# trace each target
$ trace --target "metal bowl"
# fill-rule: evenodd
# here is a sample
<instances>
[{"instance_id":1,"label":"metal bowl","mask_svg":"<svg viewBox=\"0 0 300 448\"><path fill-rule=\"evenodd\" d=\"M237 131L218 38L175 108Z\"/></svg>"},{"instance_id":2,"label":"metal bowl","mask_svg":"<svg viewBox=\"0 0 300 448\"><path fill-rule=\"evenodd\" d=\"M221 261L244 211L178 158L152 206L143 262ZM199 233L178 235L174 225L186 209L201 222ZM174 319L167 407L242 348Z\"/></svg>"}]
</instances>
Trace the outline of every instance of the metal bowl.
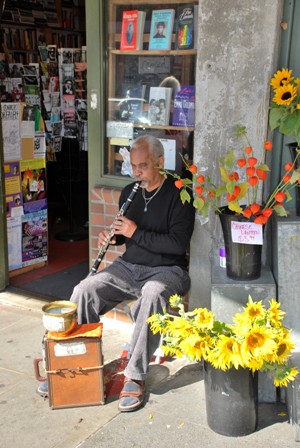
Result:
<instances>
[{"instance_id":1,"label":"metal bowl","mask_svg":"<svg viewBox=\"0 0 300 448\"><path fill-rule=\"evenodd\" d=\"M68 301L55 301L42 306L43 316L43 322L44 326L53 337L63 337L71 333L75 327L77 322L77 306L75 303Z\"/></svg>"}]
</instances>

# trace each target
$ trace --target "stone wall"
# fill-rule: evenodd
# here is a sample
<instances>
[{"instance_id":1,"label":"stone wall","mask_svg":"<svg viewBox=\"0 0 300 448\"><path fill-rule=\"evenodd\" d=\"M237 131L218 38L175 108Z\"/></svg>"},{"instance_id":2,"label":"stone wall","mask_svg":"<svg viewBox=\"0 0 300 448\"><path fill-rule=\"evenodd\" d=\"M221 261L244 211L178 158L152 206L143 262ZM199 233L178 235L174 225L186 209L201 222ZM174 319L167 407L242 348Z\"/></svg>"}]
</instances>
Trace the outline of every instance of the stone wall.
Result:
<instances>
[{"instance_id":1,"label":"stone wall","mask_svg":"<svg viewBox=\"0 0 300 448\"><path fill-rule=\"evenodd\" d=\"M280 23L283 6L282 0L251 1L243 0L217 0L206 2L199 1L198 38L198 54L196 74L196 109L194 162L205 174L209 174L214 182L218 183L218 158L236 144L234 136L234 128L237 123L247 126L249 137L258 157L264 141L268 136L268 109L270 97L270 79L277 66L280 32ZM190 295L190 308L201 306L210 307L211 285L211 268L216 255L221 233L218 217L212 212L204 222L197 216L191 249L190 271L192 278L192 287Z\"/></svg>"}]
</instances>

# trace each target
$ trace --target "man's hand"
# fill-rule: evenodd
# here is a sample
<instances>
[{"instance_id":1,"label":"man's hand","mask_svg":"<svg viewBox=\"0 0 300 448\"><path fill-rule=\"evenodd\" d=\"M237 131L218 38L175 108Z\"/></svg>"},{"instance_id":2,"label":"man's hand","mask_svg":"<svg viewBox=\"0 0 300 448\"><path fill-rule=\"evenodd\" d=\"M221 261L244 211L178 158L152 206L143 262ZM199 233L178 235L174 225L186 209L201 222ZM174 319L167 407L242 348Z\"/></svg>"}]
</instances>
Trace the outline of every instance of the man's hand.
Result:
<instances>
[{"instance_id":1,"label":"man's hand","mask_svg":"<svg viewBox=\"0 0 300 448\"><path fill-rule=\"evenodd\" d=\"M134 221L130 220L124 216L120 216L114 221L113 225L114 233L117 235L122 235L130 239L137 228L137 226Z\"/></svg>"},{"instance_id":2,"label":"man's hand","mask_svg":"<svg viewBox=\"0 0 300 448\"><path fill-rule=\"evenodd\" d=\"M108 241L110 237L110 231L106 230L100 232L98 236L98 248L99 248L108 242ZM113 237L110 242L110 244L115 244L116 242L116 238Z\"/></svg>"}]
</instances>

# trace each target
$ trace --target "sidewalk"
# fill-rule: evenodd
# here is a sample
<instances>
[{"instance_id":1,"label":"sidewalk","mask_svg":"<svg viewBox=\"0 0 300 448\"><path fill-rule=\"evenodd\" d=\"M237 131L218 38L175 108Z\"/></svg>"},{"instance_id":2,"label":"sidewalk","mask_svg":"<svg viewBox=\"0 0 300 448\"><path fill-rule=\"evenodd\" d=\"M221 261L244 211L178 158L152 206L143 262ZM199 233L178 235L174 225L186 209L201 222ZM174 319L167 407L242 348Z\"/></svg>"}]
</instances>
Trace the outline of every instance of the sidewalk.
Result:
<instances>
[{"instance_id":1,"label":"sidewalk","mask_svg":"<svg viewBox=\"0 0 300 448\"><path fill-rule=\"evenodd\" d=\"M110 397L105 405L69 409L53 410L49 407L48 400L40 397L36 392L38 384L34 376L33 359L41 357L41 344L44 332L41 307L47 302L30 296L20 295L9 290L0 294L0 408L1 412L0 427L1 446L11 448L111 448L173 447L178 445L182 448L206 447L213 448L249 447L253 448L294 447L300 448L300 442L295 442L295 430L288 422L285 405L277 404L259 404L258 430L250 435L238 438L226 437L215 433L207 426L206 419L204 387L200 364L189 364L185 359L173 360L157 365L151 365L147 384L148 396L144 407L137 412L120 414L118 410L118 396ZM103 341L103 349L105 364L120 358L124 345L130 340L130 326L126 324L118 324L119 328L107 318L104 322Z\"/></svg>"}]
</instances>

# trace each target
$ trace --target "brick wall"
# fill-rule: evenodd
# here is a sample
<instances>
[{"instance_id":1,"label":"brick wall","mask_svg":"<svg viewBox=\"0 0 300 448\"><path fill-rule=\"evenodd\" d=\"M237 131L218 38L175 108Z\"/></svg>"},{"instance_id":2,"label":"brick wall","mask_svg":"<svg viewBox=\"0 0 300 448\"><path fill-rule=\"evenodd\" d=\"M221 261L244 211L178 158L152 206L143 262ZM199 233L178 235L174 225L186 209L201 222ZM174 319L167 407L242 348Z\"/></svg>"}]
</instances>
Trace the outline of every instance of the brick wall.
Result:
<instances>
[{"instance_id":1,"label":"brick wall","mask_svg":"<svg viewBox=\"0 0 300 448\"><path fill-rule=\"evenodd\" d=\"M119 210L119 203L118 203L121 190L122 189L116 188L103 187L99 186L100 187L94 187L90 194L91 214L90 236L91 240L91 251L92 261L93 263L98 254L99 250L97 246L99 232L105 228L109 228ZM120 246L115 246L111 245L107 251L99 267L100 270L110 265L116 258L122 254L125 248L124 245ZM126 311L127 308L121 305L106 314L106 317L127 323L132 323Z\"/></svg>"}]
</instances>

